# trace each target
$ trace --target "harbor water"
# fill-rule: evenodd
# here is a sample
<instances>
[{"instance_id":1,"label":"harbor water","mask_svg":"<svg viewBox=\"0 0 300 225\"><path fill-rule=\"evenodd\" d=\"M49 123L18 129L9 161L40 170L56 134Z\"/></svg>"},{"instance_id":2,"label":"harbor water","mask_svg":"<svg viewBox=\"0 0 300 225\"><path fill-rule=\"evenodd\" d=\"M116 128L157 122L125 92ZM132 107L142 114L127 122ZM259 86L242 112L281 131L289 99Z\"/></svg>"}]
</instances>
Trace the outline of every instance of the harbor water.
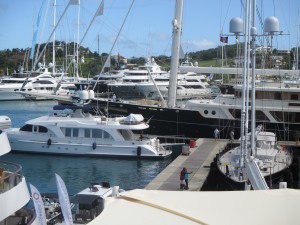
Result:
<instances>
[{"instance_id":1,"label":"harbor water","mask_svg":"<svg viewBox=\"0 0 300 225\"><path fill-rule=\"evenodd\" d=\"M91 182L108 182L113 186L117 185L124 190L138 189L142 189L164 169L176 156L175 154L170 158L163 160L148 160L108 158L73 156L43 155L35 154L30 154L14 153L13 152L1 157L1 161L8 161L20 164L23 170L22 170L27 182L32 184L38 188L40 192L56 192L55 173L59 174L65 182L70 195L74 194L83 189L89 186ZM0 102L0 115L5 115L11 118L12 122L12 127L21 127L26 121L40 116L49 114L56 102L54 101L8 101L6 102Z\"/></svg>"},{"instance_id":2,"label":"harbor water","mask_svg":"<svg viewBox=\"0 0 300 225\"><path fill-rule=\"evenodd\" d=\"M120 186L120 188L125 190L138 189L142 189L146 186L177 157L180 151L178 151L166 160L151 160L137 159L115 158L88 157L78 156L40 155L42 154L25 154L12 152L6 155L1 157L1 161L10 161L21 165L23 174L28 184L30 183L37 187L40 192L57 192L56 188L55 173L59 174L66 184L69 194L72 195L89 186L93 182L108 182L113 186ZM10 101L6 102L0 102L0 115L5 115L10 117L12 121L12 127L20 127L24 125L25 121L41 116L49 114L56 103L55 101ZM300 157L300 152L297 148L293 155L298 161Z\"/></svg>"}]
</instances>

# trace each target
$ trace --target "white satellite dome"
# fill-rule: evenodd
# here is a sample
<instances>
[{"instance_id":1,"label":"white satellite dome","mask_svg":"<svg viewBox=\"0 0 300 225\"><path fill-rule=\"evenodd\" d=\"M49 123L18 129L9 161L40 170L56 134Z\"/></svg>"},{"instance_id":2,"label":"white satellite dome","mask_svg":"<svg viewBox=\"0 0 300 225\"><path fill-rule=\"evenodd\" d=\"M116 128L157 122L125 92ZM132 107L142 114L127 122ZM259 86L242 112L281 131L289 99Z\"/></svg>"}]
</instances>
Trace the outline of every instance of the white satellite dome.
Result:
<instances>
[{"instance_id":1,"label":"white satellite dome","mask_svg":"<svg viewBox=\"0 0 300 225\"><path fill-rule=\"evenodd\" d=\"M244 24L242 18L238 17L233 17L235 18L231 19L229 29L230 32L235 34L239 34L244 32Z\"/></svg>"},{"instance_id":2,"label":"white satellite dome","mask_svg":"<svg viewBox=\"0 0 300 225\"><path fill-rule=\"evenodd\" d=\"M87 90L83 90L79 92L79 96L81 100L88 100L89 98L89 94Z\"/></svg>"},{"instance_id":3,"label":"white satellite dome","mask_svg":"<svg viewBox=\"0 0 300 225\"><path fill-rule=\"evenodd\" d=\"M270 33L279 32L279 22L277 18L273 16L270 16L266 18L264 22L264 31Z\"/></svg>"}]
</instances>

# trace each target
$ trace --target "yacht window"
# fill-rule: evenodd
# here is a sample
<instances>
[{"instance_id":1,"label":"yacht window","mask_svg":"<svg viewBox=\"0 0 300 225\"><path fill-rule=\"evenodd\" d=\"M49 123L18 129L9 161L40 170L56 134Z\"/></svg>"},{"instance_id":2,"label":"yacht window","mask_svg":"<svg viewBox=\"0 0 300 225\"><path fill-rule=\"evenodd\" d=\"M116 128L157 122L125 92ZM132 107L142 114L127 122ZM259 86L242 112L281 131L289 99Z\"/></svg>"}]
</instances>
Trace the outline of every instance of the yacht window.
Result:
<instances>
[{"instance_id":1,"label":"yacht window","mask_svg":"<svg viewBox=\"0 0 300 225\"><path fill-rule=\"evenodd\" d=\"M32 132L32 125L27 124L25 125L19 129L21 130L19 131L23 131Z\"/></svg>"},{"instance_id":2,"label":"yacht window","mask_svg":"<svg viewBox=\"0 0 300 225\"><path fill-rule=\"evenodd\" d=\"M275 92L274 99L279 100L281 100L282 99L281 94L280 92Z\"/></svg>"},{"instance_id":3,"label":"yacht window","mask_svg":"<svg viewBox=\"0 0 300 225\"><path fill-rule=\"evenodd\" d=\"M38 130L38 126L34 125L33 128L33 132L37 132Z\"/></svg>"},{"instance_id":4,"label":"yacht window","mask_svg":"<svg viewBox=\"0 0 300 225\"><path fill-rule=\"evenodd\" d=\"M287 113L289 112L275 111L270 111L271 114L277 121L282 122L299 123L300 121L300 113L293 112Z\"/></svg>"},{"instance_id":5,"label":"yacht window","mask_svg":"<svg viewBox=\"0 0 300 225\"><path fill-rule=\"evenodd\" d=\"M291 94L291 100L298 100L298 95L296 94Z\"/></svg>"},{"instance_id":6,"label":"yacht window","mask_svg":"<svg viewBox=\"0 0 300 225\"><path fill-rule=\"evenodd\" d=\"M47 128L43 126L39 126L39 132L42 133L47 133L48 131L48 129Z\"/></svg>"},{"instance_id":7,"label":"yacht window","mask_svg":"<svg viewBox=\"0 0 300 225\"><path fill-rule=\"evenodd\" d=\"M269 121L268 117L267 117L263 111L257 110L256 111L255 116L257 121ZM249 111L249 116L251 112L252 111Z\"/></svg>"},{"instance_id":8,"label":"yacht window","mask_svg":"<svg viewBox=\"0 0 300 225\"><path fill-rule=\"evenodd\" d=\"M128 130L119 130L119 132L122 136L124 139L125 140L134 140L134 135L132 131Z\"/></svg>"},{"instance_id":9,"label":"yacht window","mask_svg":"<svg viewBox=\"0 0 300 225\"><path fill-rule=\"evenodd\" d=\"M71 128L66 128L65 133L66 138L67 137L71 137Z\"/></svg>"},{"instance_id":10,"label":"yacht window","mask_svg":"<svg viewBox=\"0 0 300 225\"><path fill-rule=\"evenodd\" d=\"M112 137L108 132L104 131L103 130L104 135L104 139L114 139Z\"/></svg>"},{"instance_id":11,"label":"yacht window","mask_svg":"<svg viewBox=\"0 0 300 225\"><path fill-rule=\"evenodd\" d=\"M215 115L216 113L217 112L213 110L212 113L212 115Z\"/></svg>"},{"instance_id":12,"label":"yacht window","mask_svg":"<svg viewBox=\"0 0 300 225\"><path fill-rule=\"evenodd\" d=\"M73 128L73 135L71 136L75 137L78 137L79 131L79 129L77 128Z\"/></svg>"},{"instance_id":13,"label":"yacht window","mask_svg":"<svg viewBox=\"0 0 300 225\"><path fill-rule=\"evenodd\" d=\"M256 110L255 117L256 115L256 120L259 121L269 121L268 117L264 114L264 112L260 110ZM232 115L234 118L239 119L241 118L241 110L239 109L229 109L229 111ZM251 112L249 109L249 116Z\"/></svg>"},{"instance_id":14,"label":"yacht window","mask_svg":"<svg viewBox=\"0 0 300 225\"><path fill-rule=\"evenodd\" d=\"M90 138L91 134L91 130L89 129L85 129L84 133L85 131L84 136L86 138Z\"/></svg>"},{"instance_id":15,"label":"yacht window","mask_svg":"<svg viewBox=\"0 0 300 225\"><path fill-rule=\"evenodd\" d=\"M92 138L102 138L102 130L98 129L93 129L92 132Z\"/></svg>"}]
</instances>

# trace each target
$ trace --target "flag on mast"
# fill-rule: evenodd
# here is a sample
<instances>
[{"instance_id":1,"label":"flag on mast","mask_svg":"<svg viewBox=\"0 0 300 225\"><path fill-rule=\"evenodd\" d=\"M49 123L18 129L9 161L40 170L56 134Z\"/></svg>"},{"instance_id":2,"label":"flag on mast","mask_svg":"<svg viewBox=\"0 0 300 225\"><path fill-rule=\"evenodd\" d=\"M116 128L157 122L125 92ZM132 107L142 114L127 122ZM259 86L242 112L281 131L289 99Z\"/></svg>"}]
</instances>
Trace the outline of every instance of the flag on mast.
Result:
<instances>
[{"instance_id":1,"label":"flag on mast","mask_svg":"<svg viewBox=\"0 0 300 225\"><path fill-rule=\"evenodd\" d=\"M73 221L72 217L70 201L69 200L69 196L64 182L61 177L57 174L55 174L56 178L56 182L57 186L58 194L59 199L61 208L65 223L68 225L73 225Z\"/></svg>"},{"instance_id":2,"label":"flag on mast","mask_svg":"<svg viewBox=\"0 0 300 225\"><path fill-rule=\"evenodd\" d=\"M111 58L109 54L105 62L104 67L106 68L110 68L111 66Z\"/></svg>"},{"instance_id":3,"label":"flag on mast","mask_svg":"<svg viewBox=\"0 0 300 225\"><path fill-rule=\"evenodd\" d=\"M38 222L39 225L47 225L45 212L44 205L42 198L39 192L36 187L31 184L29 184L31 192L32 199L33 201L36 214L36 215Z\"/></svg>"},{"instance_id":4,"label":"flag on mast","mask_svg":"<svg viewBox=\"0 0 300 225\"><path fill-rule=\"evenodd\" d=\"M96 13L96 16L103 15L104 7L104 0L102 0L101 4L100 4Z\"/></svg>"},{"instance_id":5,"label":"flag on mast","mask_svg":"<svg viewBox=\"0 0 300 225\"><path fill-rule=\"evenodd\" d=\"M228 36L221 36L220 38L220 42L224 43L228 43Z\"/></svg>"}]
</instances>

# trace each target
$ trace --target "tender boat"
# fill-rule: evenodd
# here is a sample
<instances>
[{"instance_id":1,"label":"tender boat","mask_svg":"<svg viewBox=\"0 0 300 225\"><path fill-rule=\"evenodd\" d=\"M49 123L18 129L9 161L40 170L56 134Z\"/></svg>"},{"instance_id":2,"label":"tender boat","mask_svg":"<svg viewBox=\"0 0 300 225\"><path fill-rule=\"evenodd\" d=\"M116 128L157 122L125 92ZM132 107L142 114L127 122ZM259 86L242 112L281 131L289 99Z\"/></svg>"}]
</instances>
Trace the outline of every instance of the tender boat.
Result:
<instances>
[{"instance_id":1,"label":"tender boat","mask_svg":"<svg viewBox=\"0 0 300 225\"><path fill-rule=\"evenodd\" d=\"M100 183L91 183L90 186L84 189L70 198L70 204L73 222L73 224L85 224L91 221L99 215L103 211L105 198L114 196L124 191L117 186L111 187L108 182L102 182ZM47 224L67 224L64 220L63 213L60 206L58 194L54 193L47 193L43 194L42 193L46 216Z\"/></svg>"},{"instance_id":2,"label":"tender boat","mask_svg":"<svg viewBox=\"0 0 300 225\"><path fill-rule=\"evenodd\" d=\"M104 116L96 116L83 112L83 107L74 107L73 109L55 110L49 115L27 121L23 127L19 128L11 128L7 129L7 134L13 151L32 153L59 154L90 156L130 157L145 158L165 158L171 155L172 151L167 149L167 144L161 144L159 139L156 137L151 138L143 137L143 131L149 127L148 123L144 121L144 117L139 114L131 114L126 117L117 117L111 118ZM141 133L139 138L133 131Z\"/></svg>"}]
</instances>

